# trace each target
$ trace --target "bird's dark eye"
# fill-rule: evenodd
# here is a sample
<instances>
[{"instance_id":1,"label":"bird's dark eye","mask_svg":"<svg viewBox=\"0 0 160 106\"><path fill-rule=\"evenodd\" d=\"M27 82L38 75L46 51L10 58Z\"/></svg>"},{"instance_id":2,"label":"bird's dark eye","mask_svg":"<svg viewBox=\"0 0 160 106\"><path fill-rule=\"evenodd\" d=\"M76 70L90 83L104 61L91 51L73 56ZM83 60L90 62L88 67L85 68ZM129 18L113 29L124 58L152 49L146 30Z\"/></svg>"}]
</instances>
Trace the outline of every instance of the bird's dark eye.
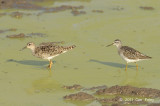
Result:
<instances>
[{"instance_id":1,"label":"bird's dark eye","mask_svg":"<svg viewBox=\"0 0 160 106\"><path fill-rule=\"evenodd\" d=\"M32 44L29 43L28 45L30 46Z\"/></svg>"}]
</instances>

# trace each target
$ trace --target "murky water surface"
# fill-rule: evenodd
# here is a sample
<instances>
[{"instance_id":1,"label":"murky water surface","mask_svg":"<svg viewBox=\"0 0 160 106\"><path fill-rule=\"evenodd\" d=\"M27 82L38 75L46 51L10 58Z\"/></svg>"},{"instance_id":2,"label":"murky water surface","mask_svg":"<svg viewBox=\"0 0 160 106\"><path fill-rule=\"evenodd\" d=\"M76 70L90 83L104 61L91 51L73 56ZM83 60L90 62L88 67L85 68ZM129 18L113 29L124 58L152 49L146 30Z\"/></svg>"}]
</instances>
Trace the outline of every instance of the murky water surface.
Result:
<instances>
[{"instance_id":1,"label":"murky water surface","mask_svg":"<svg viewBox=\"0 0 160 106\"><path fill-rule=\"evenodd\" d=\"M73 103L64 101L62 97L72 92L60 88L64 85L68 85L79 84L86 87L90 87L100 85L105 85L109 86L118 85L131 85L139 87L144 87L160 89L160 76L159 71L160 67L159 63L160 57L160 50L159 49L160 45L159 41L160 27L160 11L159 1L151 0L153 1L147 0L105 0L81 0L69 1L65 0L63 1L55 1L53 2L49 1L43 4L49 7L54 7L64 5L80 6L81 4L85 8L80 10L86 11L86 14L82 14L74 17L70 10L67 10L62 12L37 14L41 12L37 10L16 10L14 9L0 10L1 13L10 13L16 11L33 14L31 15L25 15L21 18L14 18L9 15L1 16L0 19L0 29L4 30L12 28L18 29L15 31L8 31L0 34L0 81L1 85L0 90L0 105L7 106L60 106L91 105L100 106L97 102L82 104L78 102L73 102ZM65 41L64 45L70 45L74 44L78 47L53 59L54 63L51 72L46 68L49 62L32 56L30 50L18 51L30 41L34 41L37 45L42 42L59 41ZM128 45L154 58L146 61L138 62L139 70L137 71L134 63L129 64L127 73L125 70L125 62L118 55L116 47L112 46L107 48L105 46L111 43L117 38L121 39L124 45ZM7 35L19 34L20 33L28 34L33 33L39 33L46 34L43 36L36 36L14 39L6 38ZM145 6L153 7L153 10L140 8ZM102 13L96 12L91 12L94 10L102 10ZM40 2L39 5L43 5Z\"/></svg>"}]
</instances>

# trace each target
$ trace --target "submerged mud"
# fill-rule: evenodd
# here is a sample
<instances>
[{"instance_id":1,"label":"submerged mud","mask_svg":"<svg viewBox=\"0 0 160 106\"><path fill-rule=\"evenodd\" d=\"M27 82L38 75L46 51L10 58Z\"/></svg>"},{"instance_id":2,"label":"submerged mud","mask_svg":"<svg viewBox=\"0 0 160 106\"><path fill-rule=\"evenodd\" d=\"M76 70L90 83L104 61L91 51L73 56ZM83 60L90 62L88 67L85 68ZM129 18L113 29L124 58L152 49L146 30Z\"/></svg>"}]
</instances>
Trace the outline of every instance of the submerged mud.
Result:
<instances>
[{"instance_id":1,"label":"submerged mud","mask_svg":"<svg viewBox=\"0 0 160 106\"><path fill-rule=\"evenodd\" d=\"M108 87L105 85L101 85L103 86L95 86L90 88L86 88L83 90L89 90L94 91L95 90L106 89Z\"/></svg>"},{"instance_id":2,"label":"submerged mud","mask_svg":"<svg viewBox=\"0 0 160 106\"><path fill-rule=\"evenodd\" d=\"M30 33L28 34L20 33L18 34L8 35L5 37L10 38L24 38L37 36L38 37L44 37L45 34L41 33Z\"/></svg>"},{"instance_id":3,"label":"submerged mud","mask_svg":"<svg viewBox=\"0 0 160 106\"><path fill-rule=\"evenodd\" d=\"M104 11L102 10L92 10L92 12L99 13L104 13Z\"/></svg>"},{"instance_id":4,"label":"submerged mud","mask_svg":"<svg viewBox=\"0 0 160 106\"><path fill-rule=\"evenodd\" d=\"M31 0L0 0L0 9L6 9L10 8L21 9L33 9L36 10L44 8L43 7L36 5L32 3L31 4Z\"/></svg>"},{"instance_id":5,"label":"submerged mud","mask_svg":"<svg viewBox=\"0 0 160 106\"><path fill-rule=\"evenodd\" d=\"M84 88L80 85L74 84L76 85L70 86L65 86L62 88L67 89L69 89L80 90L76 88L81 88L81 91L77 93L72 93L74 94L67 95L63 97L66 100L76 101L74 100L83 101L93 101L95 100L102 104L102 105L107 106L107 104L118 105L118 106L127 104L136 105L144 105L148 104L150 106L154 106L153 102L155 98L159 98L160 96L160 90L156 89L148 88L139 88L131 86L120 86L118 85L107 88L107 86L103 85L104 86L100 86L88 88ZM91 93L87 93L86 90L90 92ZM112 97L109 96L112 95ZM105 97L100 97L103 96ZM94 91L95 90L97 91Z\"/></svg>"},{"instance_id":6,"label":"submerged mud","mask_svg":"<svg viewBox=\"0 0 160 106\"><path fill-rule=\"evenodd\" d=\"M151 7L143 6L145 7L141 6L138 8L145 10L155 10L153 9L155 8Z\"/></svg>"},{"instance_id":7,"label":"submerged mud","mask_svg":"<svg viewBox=\"0 0 160 106\"><path fill-rule=\"evenodd\" d=\"M48 7L36 5L33 1L40 2L44 1L43 2L45 1L43 0L0 0L0 9L18 9L33 10L40 10L42 11L37 14L38 16L44 13L51 13L63 11L67 10L71 10L71 13L75 16L83 14L86 14L86 12L78 9L82 9L85 7L83 6L79 6L63 5L55 7ZM12 17L18 18L19 19L23 17L25 15L34 15L30 13L16 12L12 12L14 13L8 14ZM0 16L7 15L2 13L1 13Z\"/></svg>"},{"instance_id":8,"label":"submerged mud","mask_svg":"<svg viewBox=\"0 0 160 106\"><path fill-rule=\"evenodd\" d=\"M75 16L81 15L82 14L86 14L86 12L84 11L80 11L76 9L77 10L72 10L71 13Z\"/></svg>"},{"instance_id":9,"label":"submerged mud","mask_svg":"<svg viewBox=\"0 0 160 106\"><path fill-rule=\"evenodd\" d=\"M25 10L23 9L28 10L39 10L41 11L36 14L34 13L27 13L16 11L17 12L6 13L8 14L4 13L1 13L0 16L8 15L14 18L20 19L24 17L24 16L35 15L39 16L45 13L53 13L60 12L68 10L72 11L70 13L74 16L85 15L87 12L81 9L84 9L84 6L80 5L81 6L64 5L53 7L49 7L35 4L38 2L40 3L41 2L45 2L45 0L0 0L0 9L18 9ZM97 9L91 11L94 13L102 13L105 11L101 10L95 10Z\"/></svg>"},{"instance_id":10,"label":"submerged mud","mask_svg":"<svg viewBox=\"0 0 160 106\"><path fill-rule=\"evenodd\" d=\"M18 12L14 12L10 13L10 15L11 17L19 19L23 17L24 16L28 16L33 14L28 13Z\"/></svg>"},{"instance_id":11,"label":"submerged mud","mask_svg":"<svg viewBox=\"0 0 160 106\"><path fill-rule=\"evenodd\" d=\"M112 87L96 91L96 94L99 95L115 95L119 94L117 95L133 96L146 97L155 98L160 97L160 90L149 88L140 88L129 86L121 86L115 85L117 86L112 86Z\"/></svg>"},{"instance_id":12,"label":"submerged mud","mask_svg":"<svg viewBox=\"0 0 160 106\"><path fill-rule=\"evenodd\" d=\"M79 92L77 93L64 96L64 99L67 100L78 100L83 101L94 100L95 98L95 97L91 95L84 92Z\"/></svg>"},{"instance_id":13,"label":"submerged mud","mask_svg":"<svg viewBox=\"0 0 160 106\"><path fill-rule=\"evenodd\" d=\"M5 37L10 38L23 38L27 37L24 33L20 33L20 34L8 35Z\"/></svg>"},{"instance_id":14,"label":"submerged mud","mask_svg":"<svg viewBox=\"0 0 160 106\"><path fill-rule=\"evenodd\" d=\"M0 29L0 33L3 33L11 31L16 31L18 29L12 28L11 29L1 30Z\"/></svg>"},{"instance_id":15,"label":"submerged mud","mask_svg":"<svg viewBox=\"0 0 160 106\"><path fill-rule=\"evenodd\" d=\"M0 0L0 9L6 9L11 8L20 9L24 9L37 10L41 10L46 9L46 8L42 6L36 5L37 2L41 3L44 2L42 3L50 1L54 4L54 2L58 1L60 0ZM91 1L89 0L83 0L83 2L87 1ZM61 0L60 2L67 1L65 0ZM73 0L69 0L71 1Z\"/></svg>"},{"instance_id":16,"label":"submerged mud","mask_svg":"<svg viewBox=\"0 0 160 106\"><path fill-rule=\"evenodd\" d=\"M83 88L81 85L75 84L72 86L64 86L61 88L72 90L79 90Z\"/></svg>"}]
</instances>

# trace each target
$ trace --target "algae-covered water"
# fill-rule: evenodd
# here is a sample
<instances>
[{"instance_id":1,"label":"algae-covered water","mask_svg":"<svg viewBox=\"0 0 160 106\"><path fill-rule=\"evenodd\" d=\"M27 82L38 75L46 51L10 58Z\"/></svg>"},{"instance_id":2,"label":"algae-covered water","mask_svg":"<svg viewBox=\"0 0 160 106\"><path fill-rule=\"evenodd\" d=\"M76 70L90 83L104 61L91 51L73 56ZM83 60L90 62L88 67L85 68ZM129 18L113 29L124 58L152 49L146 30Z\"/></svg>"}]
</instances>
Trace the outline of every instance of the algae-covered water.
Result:
<instances>
[{"instance_id":1,"label":"algae-covered water","mask_svg":"<svg viewBox=\"0 0 160 106\"><path fill-rule=\"evenodd\" d=\"M12 28L18 29L15 31L11 31L0 33L0 105L5 106L66 106L87 105L97 106L101 105L96 102L86 104L82 104L78 102L67 102L63 100L63 96L72 92L60 88L64 85L68 85L79 84L85 87L89 87L101 85L113 86L114 85L130 85L138 87L143 87L160 89L160 75L159 71L160 67L159 63L160 57L159 43L160 35L159 37L160 31L160 1L152 0L110 0L88 0L70 1L65 0L63 1L55 1L53 2L49 1L43 5L50 7L54 7L64 5L80 6L81 4L85 8L81 9L87 13L76 16L72 15L70 10L53 13L44 13L39 15L35 15L42 11L38 10L34 10L12 9L0 10L1 13L10 13L16 11L27 13L31 13L33 15L26 15L21 18L14 18L9 15L1 16L0 19L0 30L4 30ZM32 56L30 50L18 51L26 45L26 43L31 41L36 43L37 45L42 42L65 41L64 46L75 44L78 47L53 59L54 64L50 72L47 68L46 68L49 62ZM116 47L112 46L107 48L105 46L111 43L117 38L121 40L124 44L135 48L143 53L153 57L151 60L138 62L139 70L137 71L134 63L129 64L127 72L125 72L125 62L118 55ZM19 34L20 33L28 34L31 33L41 33L46 35L21 38L6 38L7 35ZM145 6L155 8L153 9L144 9L139 7L145 7ZM96 12L92 12L92 10L102 10L102 13Z\"/></svg>"}]
</instances>

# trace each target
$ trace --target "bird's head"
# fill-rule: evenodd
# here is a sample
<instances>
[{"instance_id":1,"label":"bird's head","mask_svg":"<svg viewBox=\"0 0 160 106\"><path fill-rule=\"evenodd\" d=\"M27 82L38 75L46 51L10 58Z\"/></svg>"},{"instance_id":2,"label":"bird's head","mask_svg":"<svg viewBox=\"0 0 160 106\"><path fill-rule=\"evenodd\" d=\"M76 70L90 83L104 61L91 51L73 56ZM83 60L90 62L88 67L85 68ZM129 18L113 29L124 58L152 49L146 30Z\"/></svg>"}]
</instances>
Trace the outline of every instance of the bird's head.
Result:
<instances>
[{"instance_id":1,"label":"bird's head","mask_svg":"<svg viewBox=\"0 0 160 106\"><path fill-rule=\"evenodd\" d=\"M24 48L20 49L23 50L27 48L31 49L32 50L36 49L35 48L35 44L32 42L31 42L27 43L27 44Z\"/></svg>"},{"instance_id":2,"label":"bird's head","mask_svg":"<svg viewBox=\"0 0 160 106\"><path fill-rule=\"evenodd\" d=\"M105 46L108 47L112 45L115 45L117 47L121 47L122 44L120 40L118 39L116 39L112 44Z\"/></svg>"}]
</instances>

